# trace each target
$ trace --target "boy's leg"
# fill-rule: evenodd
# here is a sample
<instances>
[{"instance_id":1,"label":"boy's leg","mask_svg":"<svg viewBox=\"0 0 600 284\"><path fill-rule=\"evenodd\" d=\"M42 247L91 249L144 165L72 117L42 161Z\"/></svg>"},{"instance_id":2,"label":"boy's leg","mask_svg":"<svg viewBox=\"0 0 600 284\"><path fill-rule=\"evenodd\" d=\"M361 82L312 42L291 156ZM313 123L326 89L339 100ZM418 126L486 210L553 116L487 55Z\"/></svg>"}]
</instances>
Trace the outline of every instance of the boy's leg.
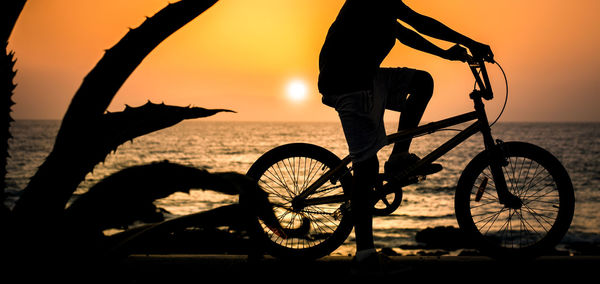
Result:
<instances>
[{"instance_id":1,"label":"boy's leg","mask_svg":"<svg viewBox=\"0 0 600 284\"><path fill-rule=\"evenodd\" d=\"M432 96L434 84L432 76L428 72L417 70L415 70L412 79L408 85L407 93L410 94L406 100L405 105L401 113L398 127L398 131L417 127L421 119ZM409 140L399 142L395 144L392 151L392 155L402 153L408 153L412 139L407 139Z\"/></svg>"},{"instance_id":2,"label":"boy's leg","mask_svg":"<svg viewBox=\"0 0 600 284\"><path fill-rule=\"evenodd\" d=\"M387 92L387 101L386 108L402 112L401 113L398 127L398 131L417 127L419 124L433 93L434 82L432 77L428 72L407 68L383 68L380 71L376 84L382 92ZM420 158L413 154L408 154L412 139L405 140L395 143L391 154L388 160L385 164L385 171L387 175L396 175L411 165L417 162ZM438 164L431 164L421 169L419 173L424 175L434 173L441 170L442 166Z\"/></svg>"},{"instance_id":3,"label":"boy's leg","mask_svg":"<svg viewBox=\"0 0 600 284\"><path fill-rule=\"evenodd\" d=\"M372 213L371 196L379 171L379 164L376 153L387 143L383 121L383 112L385 108L385 98L376 96L371 90L365 90L332 97L324 97L324 103L335 108L339 115L342 126L352 160L354 173L351 206L352 215L355 226L357 253L374 249L374 245L372 233Z\"/></svg>"},{"instance_id":4,"label":"boy's leg","mask_svg":"<svg viewBox=\"0 0 600 284\"><path fill-rule=\"evenodd\" d=\"M355 227L356 245L357 252L375 249L373 238L372 223L372 206L371 201L374 187L379 170L379 164L376 154L363 161L353 164L354 175L353 176L353 185L351 201L351 211Z\"/></svg>"}]
</instances>

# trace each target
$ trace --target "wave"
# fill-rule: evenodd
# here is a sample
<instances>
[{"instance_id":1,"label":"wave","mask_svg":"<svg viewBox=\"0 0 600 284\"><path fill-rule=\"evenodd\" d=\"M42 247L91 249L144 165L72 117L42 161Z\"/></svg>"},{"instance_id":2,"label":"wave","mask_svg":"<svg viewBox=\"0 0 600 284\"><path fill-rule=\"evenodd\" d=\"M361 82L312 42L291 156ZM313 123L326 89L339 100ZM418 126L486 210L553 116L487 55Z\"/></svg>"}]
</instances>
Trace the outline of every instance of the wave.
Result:
<instances>
[{"instance_id":1,"label":"wave","mask_svg":"<svg viewBox=\"0 0 600 284\"><path fill-rule=\"evenodd\" d=\"M420 193L440 193L438 192L447 193L454 193L456 190L456 186L441 186L429 185L425 185L423 186L419 186L414 190ZM426 183L427 181L423 182Z\"/></svg>"},{"instance_id":2,"label":"wave","mask_svg":"<svg viewBox=\"0 0 600 284\"><path fill-rule=\"evenodd\" d=\"M455 215L453 214L438 215L434 216L420 215L399 214L393 214L389 216L392 216L398 218L404 218L414 220L425 220L440 219L455 218Z\"/></svg>"}]
</instances>

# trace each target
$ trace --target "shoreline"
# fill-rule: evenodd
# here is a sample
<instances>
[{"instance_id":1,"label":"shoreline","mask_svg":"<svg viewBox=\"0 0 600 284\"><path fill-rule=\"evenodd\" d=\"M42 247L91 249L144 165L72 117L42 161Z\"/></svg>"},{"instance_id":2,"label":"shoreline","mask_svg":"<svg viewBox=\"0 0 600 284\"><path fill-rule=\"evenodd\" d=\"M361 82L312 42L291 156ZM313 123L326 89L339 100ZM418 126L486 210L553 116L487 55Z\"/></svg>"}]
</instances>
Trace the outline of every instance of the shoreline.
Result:
<instances>
[{"instance_id":1,"label":"shoreline","mask_svg":"<svg viewBox=\"0 0 600 284\"><path fill-rule=\"evenodd\" d=\"M215 228L197 228L193 230L181 230L165 235L161 234L148 236L136 244L135 242L130 254L165 255L173 254L178 255L247 255L251 252L255 252L255 244L245 231L226 230ZM451 256L484 256L472 244L468 242L459 228L451 226L429 227L416 233L414 243L395 246L390 246L376 240L376 248L390 256L409 257L432 256L442 257ZM600 242L575 242L573 243L561 243L553 250L548 252L544 256L600 256ZM350 257L354 255L354 237L350 235L348 240L329 255L333 257Z\"/></svg>"}]
</instances>

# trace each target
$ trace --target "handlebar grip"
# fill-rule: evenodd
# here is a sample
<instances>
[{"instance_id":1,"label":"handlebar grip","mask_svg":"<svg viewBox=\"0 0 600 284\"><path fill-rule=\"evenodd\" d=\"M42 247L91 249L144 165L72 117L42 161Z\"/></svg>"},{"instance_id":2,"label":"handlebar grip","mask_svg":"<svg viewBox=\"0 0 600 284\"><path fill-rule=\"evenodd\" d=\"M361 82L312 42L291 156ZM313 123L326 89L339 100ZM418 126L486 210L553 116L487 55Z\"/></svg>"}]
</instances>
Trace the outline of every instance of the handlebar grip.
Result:
<instances>
[{"instance_id":1,"label":"handlebar grip","mask_svg":"<svg viewBox=\"0 0 600 284\"><path fill-rule=\"evenodd\" d=\"M467 54L467 61L469 64L473 64L486 62L491 63L495 63L495 61L493 58L487 57L483 57L475 56Z\"/></svg>"},{"instance_id":2,"label":"handlebar grip","mask_svg":"<svg viewBox=\"0 0 600 284\"><path fill-rule=\"evenodd\" d=\"M467 58L466 62L472 67L479 67L483 64L483 60L479 60L472 56L467 54Z\"/></svg>"}]
</instances>

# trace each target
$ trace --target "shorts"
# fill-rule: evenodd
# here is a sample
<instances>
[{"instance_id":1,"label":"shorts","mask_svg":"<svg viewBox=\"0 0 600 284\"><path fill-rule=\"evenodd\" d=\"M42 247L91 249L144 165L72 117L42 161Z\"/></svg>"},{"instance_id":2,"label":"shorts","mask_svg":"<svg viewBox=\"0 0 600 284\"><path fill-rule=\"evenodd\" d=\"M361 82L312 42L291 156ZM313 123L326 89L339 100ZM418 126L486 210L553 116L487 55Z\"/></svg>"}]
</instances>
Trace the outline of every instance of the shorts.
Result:
<instances>
[{"instance_id":1,"label":"shorts","mask_svg":"<svg viewBox=\"0 0 600 284\"><path fill-rule=\"evenodd\" d=\"M380 149L388 144L383 119L385 109L400 111L404 110L410 83L416 70L408 68L380 68L373 80L373 90L364 90L332 96L323 96L323 103L336 109L340 118L345 137L349 148L350 157L354 163L361 162L377 154Z\"/></svg>"}]
</instances>

